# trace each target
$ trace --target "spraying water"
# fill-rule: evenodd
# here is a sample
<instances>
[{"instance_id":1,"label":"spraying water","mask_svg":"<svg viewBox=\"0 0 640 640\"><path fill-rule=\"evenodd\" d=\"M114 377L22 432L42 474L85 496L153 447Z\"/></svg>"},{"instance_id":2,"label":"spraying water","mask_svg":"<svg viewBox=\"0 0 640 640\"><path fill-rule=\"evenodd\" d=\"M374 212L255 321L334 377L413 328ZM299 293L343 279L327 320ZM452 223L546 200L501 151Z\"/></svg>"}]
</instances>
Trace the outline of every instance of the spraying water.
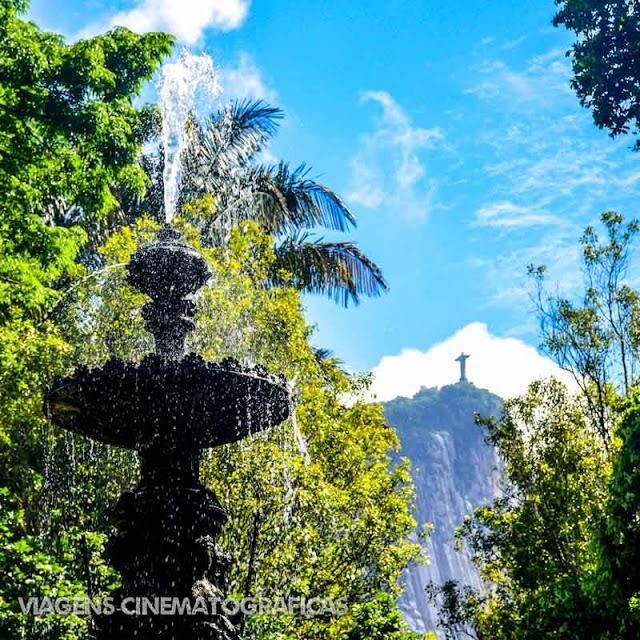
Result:
<instances>
[{"instance_id":1,"label":"spraying water","mask_svg":"<svg viewBox=\"0 0 640 640\"><path fill-rule=\"evenodd\" d=\"M195 111L199 100L209 104L219 96L222 90L217 73L210 56L203 54L196 56L184 49L176 62L165 64L162 69L160 82L159 99L163 122L162 127L162 135L164 151L164 171L163 175L165 215L166 221L170 222L173 217L178 196L181 173L181 155L185 148L187 140L185 127L190 114Z\"/></svg>"}]
</instances>

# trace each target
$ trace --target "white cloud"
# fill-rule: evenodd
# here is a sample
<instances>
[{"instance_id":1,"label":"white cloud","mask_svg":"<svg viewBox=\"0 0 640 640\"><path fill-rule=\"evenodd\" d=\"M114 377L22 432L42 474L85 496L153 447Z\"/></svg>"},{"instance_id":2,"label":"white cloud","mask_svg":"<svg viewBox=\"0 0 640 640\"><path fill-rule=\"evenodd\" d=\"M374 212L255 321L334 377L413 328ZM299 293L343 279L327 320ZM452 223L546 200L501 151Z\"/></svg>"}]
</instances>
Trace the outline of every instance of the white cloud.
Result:
<instances>
[{"instance_id":1,"label":"white cloud","mask_svg":"<svg viewBox=\"0 0 640 640\"><path fill-rule=\"evenodd\" d=\"M544 54L531 58L524 69L515 70L502 60L486 59L471 69L476 75L477 79L473 86L467 89L465 93L475 95L485 101L500 101L503 107L515 109L525 106L547 109L556 107L559 96L575 100L570 87L570 65L564 54L564 50L555 48Z\"/></svg>"},{"instance_id":2,"label":"white cloud","mask_svg":"<svg viewBox=\"0 0 640 640\"><path fill-rule=\"evenodd\" d=\"M455 360L462 352L472 355L467 362L467 377L477 387L487 389L505 399L523 394L532 380L553 376L563 380L572 390L576 387L570 375L557 367L552 361L538 353L536 349L513 337L498 337L491 334L486 324L476 322L468 325L446 340L432 347L425 352L413 349L406 349L396 356L385 356L373 370L374 382L371 391L379 401L386 401L398 396L412 397L422 387L438 387L459 381L459 365Z\"/></svg>"},{"instance_id":3,"label":"white cloud","mask_svg":"<svg viewBox=\"0 0 640 640\"><path fill-rule=\"evenodd\" d=\"M517 47L524 42L527 38L527 36L521 36L521 37L508 41L503 44L501 48L507 50L513 49Z\"/></svg>"},{"instance_id":4,"label":"white cloud","mask_svg":"<svg viewBox=\"0 0 640 640\"><path fill-rule=\"evenodd\" d=\"M372 101L381 107L381 113L376 122L375 131L362 136L362 150L351 160L352 174L347 200L372 208L388 205L410 217L422 219L427 216L435 198L437 187L435 180L428 175L423 156L425 152L439 148L446 148L445 137L441 129L414 126L410 117L387 91L367 91L362 96L362 101Z\"/></svg>"},{"instance_id":5,"label":"white cloud","mask_svg":"<svg viewBox=\"0 0 640 640\"><path fill-rule=\"evenodd\" d=\"M553 216L543 212L534 210L524 206L518 205L508 201L481 206L476 213L476 224L481 226L505 228L530 227L545 224L550 224L559 223L558 219Z\"/></svg>"},{"instance_id":6,"label":"white cloud","mask_svg":"<svg viewBox=\"0 0 640 640\"><path fill-rule=\"evenodd\" d=\"M370 209L374 209L380 206L385 200L385 194L382 187L384 179L382 173L377 166L367 161L364 157L358 156L352 160L352 189L347 195L347 199L360 204Z\"/></svg>"},{"instance_id":7,"label":"white cloud","mask_svg":"<svg viewBox=\"0 0 640 640\"><path fill-rule=\"evenodd\" d=\"M232 66L226 66L221 68L221 82L223 86L225 98L240 98L263 99L272 104L278 102L278 95L276 91L269 87L264 79L261 71L257 66L251 56L245 52L240 52L236 64Z\"/></svg>"},{"instance_id":8,"label":"white cloud","mask_svg":"<svg viewBox=\"0 0 640 640\"><path fill-rule=\"evenodd\" d=\"M497 41L495 37L490 36L482 39L479 43L481 47L488 47L490 44L495 46L490 48L498 47L503 50L509 50L513 49L517 47L523 42L527 39L527 36L522 36L511 40L505 41L501 43Z\"/></svg>"},{"instance_id":9,"label":"white cloud","mask_svg":"<svg viewBox=\"0 0 640 640\"><path fill-rule=\"evenodd\" d=\"M80 38L94 35L114 26L123 26L137 32L158 31L166 31L175 35L184 43L193 44L201 38L206 29L213 28L223 31L230 31L242 25L248 14L250 0L137 0L132 8L117 13L105 20L92 24L82 31Z\"/></svg>"}]
</instances>

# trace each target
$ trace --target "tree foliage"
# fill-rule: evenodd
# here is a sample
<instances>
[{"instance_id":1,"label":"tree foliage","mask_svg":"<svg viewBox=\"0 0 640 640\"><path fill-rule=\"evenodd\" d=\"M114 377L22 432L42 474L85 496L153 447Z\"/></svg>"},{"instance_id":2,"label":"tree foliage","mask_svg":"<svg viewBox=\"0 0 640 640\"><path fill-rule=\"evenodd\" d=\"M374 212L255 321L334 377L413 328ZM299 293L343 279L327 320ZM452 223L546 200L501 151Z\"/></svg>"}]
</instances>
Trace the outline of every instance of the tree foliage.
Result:
<instances>
[{"instance_id":1,"label":"tree foliage","mask_svg":"<svg viewBox=\"0 0 640 640\"><path fill-rule=\"evenodd\" d=\"M541 347L559 366L572 374L588 405L591 415L605 441L611 438L611 423L610 408L616 395L626 395L637 381L640 351L640 309L637 292L628 283L628 269L639 227L636 221L626 223L620 214L610 211L600 217L606 236L603 242L592 225L587 227L581 239L581 247L585 279L585 288L582 300L577 302L564 296L546 293L544 286L545 266L529 267L529 272L537 287L536 303L541 322Z\"/></svg>"},{"instance_id":2,"label":"tree foliage","mask_svg":"<svg viewBox=\"0 0 640 640\"><path fill-rule=\"evenodd\" d=\"M84 567L91 562L97 579L109 586L116 578L99 558L104 535L83 530L87 521L105 510L95 487L112 481L110 464L88 473L89 450L78 457L51 428L42 410L42 390L53 375L66 369L74 348L46 313L60 301L66 283L85 274L76 259L89 234L95 233L118 205L111 188L116 181L139 193L147 182L137 163L137 155L154 110L133 108L132 102L170 48L172 37L161 34L137 35L122 29L68 46L60 36L40 30L36 25L19 18L29 3L3 0L0 4L0 257L0 563L3 581L0 602L1 635L70 638L82 623L72 617L27 622L7 612L25 590L43 595L56 586L64 595L86 582ZM54 502L54 485L61 476L75 480L74 495L66 494L67 502ZM94 496L90 501L74 500L83 494Z\"/></svg>"},{"instance_id":3,"label":"tree foliage","mask_svg":"<svg viewBox=\"0 0 640 640\"><path fill-rule=\"evenodd\" d=\"M46 290L68 266L85 237L76 231L62 228L80 224L95 233L106 217L117 211L118 202L112 191L114 184L141 194L148 180L136 160L154 113L152 108L135 109L132 102L170 48L172 37L162 34L137 35L125 29L116 29L104 35L67 45L60 36L42 31L34 24L20 19L18 10L25 10L26 3L3 0L0 4L0 191L3 195L0 205L0 246L4 255L13 258L3 262L0 273L1 295L13 297L17 307L28 300L43 301L51 292Z\"/></svg>"},{"instance_id":4,"label":"tree foliage","mask_svg":"<svg viewBox=\"0 0 640 640\"><path fill-rule=\"evenodd\" d=\"M578 392L571 397L562 385L555 381L532 383L526 396L506 402L502 420L480 420L503 462L503 495L492 504L475 511L458 531L459 542L470 547L485 584L480 590L449 583L430 594L441 601L442 624L448 638L463 632L479 640L546 637L576 639L627 640L640 634L638 563L640 559L640 506L638 374L638 293L630 284L637 222L626 223L620 215L610 211L600 217L606 236L603 240L592 226L586 229L581 241L585 280L584 294L580 302L544 292L544 267L529 268L537 286L537 303L542 325L543 349L562 367L573 374Z\"/></svg>"},{"instance_id":5,"label":"tree foliage","mask_svg":"<svg viewBox=\"0 0 640 640\"><path fill-rule=\"evenodd\" d=\"M503 462L503 495L492 504L476 510L457 532L460 543L467 544L488 587L485 591L461 590L451 583L444 588L443 626L451 639L463 629L472 629L478 639L576 638L600 637L605 624L598 621L594 593L598 564L592 543L593 525L602 519L606 495L605 487L610 473L609 458L596 431L581 408L579 400L571 399L561 382L551 381L532 384L526 397L506 401L503 418L482 420L490 444L495 446Z\"/></svg>"},{"instance_id":6,"label":"tree foliage","mask_svg":"<svg viewBox=\"0 0 640 640\"><path fill-rule=\"evenodd\" d=\"M582 105L591 109L595 124L602 129L608 129L612 137L631 132L638 135L640 126L640 16L636 0L554 0L560 8L553 20L556 26L563 25L576 35L576 40L569 53L572 59L573 71L572 85ZM636 142L634 150L640 149L640 143Z\"/></svg>"}]
</instances>

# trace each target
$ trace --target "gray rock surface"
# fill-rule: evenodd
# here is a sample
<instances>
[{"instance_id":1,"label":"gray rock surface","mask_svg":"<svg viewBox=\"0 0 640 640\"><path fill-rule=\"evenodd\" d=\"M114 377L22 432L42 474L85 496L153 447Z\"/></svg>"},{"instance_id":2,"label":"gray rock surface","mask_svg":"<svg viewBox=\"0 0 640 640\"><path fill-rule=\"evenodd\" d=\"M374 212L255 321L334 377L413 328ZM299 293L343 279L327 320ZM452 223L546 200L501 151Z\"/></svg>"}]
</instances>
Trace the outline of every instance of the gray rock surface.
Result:
<instances>
[{"instance_id":1,"label":"gray rock surface","mask_svg":"<svg viewBox=\"0 0 640 640\"><path fill-rule=\"evenodd\" d=\"M431 581L440 585L451 579L473 586L479 586L479 579L466 549L455 550L454 531L475 508L491 502L499 494L496 453L485 443L483 429L475 423L475 414L499 415L502 404L500 398L469 383L460 383L439 389L423 389L411 399L398 398L385 404L387 422L397 430L402 444L402 455L411 459L416 488L416 519L419 523L430 523L435 526L427 544L431 564L411 566L405 576L406 585L400 604L406 621L413 630L423 633L430 630L437 631L437 608L426 599L425 588Z\"/></svg>"}]
</instances>

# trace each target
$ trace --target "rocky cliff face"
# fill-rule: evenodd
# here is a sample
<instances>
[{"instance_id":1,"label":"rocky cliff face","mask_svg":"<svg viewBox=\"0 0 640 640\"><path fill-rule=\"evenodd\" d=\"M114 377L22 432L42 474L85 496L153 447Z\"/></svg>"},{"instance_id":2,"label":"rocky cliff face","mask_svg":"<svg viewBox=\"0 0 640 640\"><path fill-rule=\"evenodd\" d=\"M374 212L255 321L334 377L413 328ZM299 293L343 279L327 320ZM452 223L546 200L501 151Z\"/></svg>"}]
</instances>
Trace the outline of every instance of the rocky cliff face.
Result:
<instances>
[{"instance_id":1,"label":"rocky cliff face","mask_svg":"<svg viewBox=\"0 0 640 640\"><path fill-rule=\"evenodd\" d=\"M440 584L452 579L473 586L479 586L479 580L466 550L456 551L454 547L454 531L474 509L493 500L498 492L495 453L485 444L483 431L474 421L475 412L484 415L498 415L502 405L500 398L469 383L460 383L439 389L423 389L411 399L399 398L385 404L386 420L397 430L402 444L402 454L411 459L417 494L417 523L432 523L434 528L427 546L431 558L429 566L413 566L407 571L405 591L400 603L405 619L412 629L423 633L430 630L437 630L437 609L426 600L425 589L430 581Z\"/></svg>"}]
</instances>

